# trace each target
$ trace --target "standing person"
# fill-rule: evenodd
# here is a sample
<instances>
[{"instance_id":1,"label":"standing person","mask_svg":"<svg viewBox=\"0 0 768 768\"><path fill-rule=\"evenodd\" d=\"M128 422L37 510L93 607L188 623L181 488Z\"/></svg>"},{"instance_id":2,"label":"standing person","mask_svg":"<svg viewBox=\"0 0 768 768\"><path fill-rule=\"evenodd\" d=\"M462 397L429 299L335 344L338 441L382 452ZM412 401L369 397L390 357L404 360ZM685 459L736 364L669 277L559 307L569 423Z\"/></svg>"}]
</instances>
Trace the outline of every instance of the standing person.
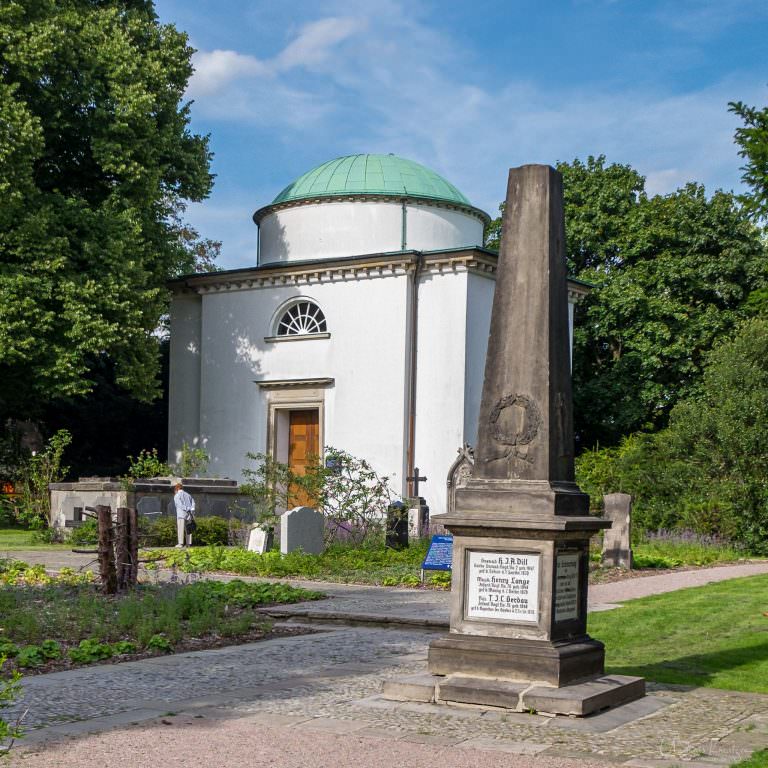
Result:
<instances>
[{"instance_id":1,"label":"standing person","mask_svg":"<svg viewBox=\"0 0 768 768\"><path fill-rule=\"evenodd\" d=\"M174 487L174 502L176 510L177 528L177 549L185 546L191 546L192 540L192 534L186 532L186 524L188 520L192 519L192 514L195 509L195 504L193 499L190 494L183 489L182 482L179 480Z\"/></svg>"}]
</instances>

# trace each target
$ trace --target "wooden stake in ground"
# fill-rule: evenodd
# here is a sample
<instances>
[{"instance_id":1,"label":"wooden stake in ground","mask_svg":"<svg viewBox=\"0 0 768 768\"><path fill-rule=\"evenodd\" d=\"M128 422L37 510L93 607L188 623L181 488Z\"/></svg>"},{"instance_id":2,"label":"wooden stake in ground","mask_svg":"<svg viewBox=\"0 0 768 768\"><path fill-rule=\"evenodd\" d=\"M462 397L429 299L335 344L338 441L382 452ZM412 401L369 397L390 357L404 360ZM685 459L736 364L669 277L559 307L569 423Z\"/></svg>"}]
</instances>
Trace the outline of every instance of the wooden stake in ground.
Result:
<instances>
[{"instance_id":1,"label":"wooden stake in ground","mask_svg":"<svg viewBox=\"0 0 768 768\"><path fill-rule=\"evenodd\" d=\"M112 521L111 506L97 505L96 509L98 524L98 560L103 592L108 595L115 594L117 590L117 576L115 566L114 539L114 530Z\"/></svg>"},{"instance_id":2,"label":"wooden stake in ground","mask_svg":"<svg viewBox=\"0 0 768 768\"><path fill-rule=\"evenodd\" d=\"M129 510L125 507L117 507L117 523L115 545L116 575L117 585L118 590L124 590L129 586L130 582L131 563L130 558L128 537L129 535Z\"/></svg>"}]
</instances>

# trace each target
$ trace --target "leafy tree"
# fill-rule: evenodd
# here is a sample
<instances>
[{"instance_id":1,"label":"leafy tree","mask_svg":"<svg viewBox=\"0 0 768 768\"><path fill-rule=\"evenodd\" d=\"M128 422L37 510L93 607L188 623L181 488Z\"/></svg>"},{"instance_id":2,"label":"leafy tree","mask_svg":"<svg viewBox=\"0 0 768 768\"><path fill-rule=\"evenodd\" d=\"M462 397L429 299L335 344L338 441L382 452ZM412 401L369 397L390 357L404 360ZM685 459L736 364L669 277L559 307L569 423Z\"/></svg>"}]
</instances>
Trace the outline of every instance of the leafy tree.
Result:
<instances>
[{"instance_id":1,"label":"leafy tree","mask_svg":"<svg viewBox=\"0 0 768 768\"><path fill-rule=\"evenodd\" d=\"M632 494L635 501L636 521L643 528L690 528L699 533L723 535L737 540L756 553L768 553L768 479L764 470L768 462L768 318L752 318L741 324L735 335L718 344L705 358L703 377L694 390L672 409L669 427L654 434L636 434L625 438L618 447L584 452L577 460L577 477L582 486L598 501L604 493L620 491Z\"/></svg>"},{"instance_id":2,"label":"leafy tree","mask_svg":"<svg viewBox=\"0 0 768 768\"><path fill-rule=\"evenodd\" d=\"M739 155L747 161L742 168L742 179L751 189L751 193L740 196L749 213L757 218L768 219L768 106L761 109L748 106L741 102L731 102L728 109L744 121L744 126L738 128L735 133L735 141L740 148Z\"/></svg>"},{"instance_id":3,"label":"leafy tree","mask_svg":"<svg viewBox=\"0 0 768 768\"><path fill-rule=\"evenodd\" d=\"M616 445L623 436L640 429L664 427L674 404L687 394L701 375L703 356L720 336L729 333L740 319L763 308L767 281L765 242L733 195L718 191L708 199L702 186L690 183L669 196L647 196L643 177L628 165L606 164L604 156L556 165L563 176L566 226L566 253L570 274L595 286L590 296L578 307L574 339L574 389L576 434L581 446ZM491 246L501 231L499 218L488 229Z\"/></svg>"},{"instance_id":4,"label":"leafy tree","mask_svg":"<svg viewBox=\"0 0 768 768\"><path fill-rule=\"evenodd\" d=\"M574 340L574 388L577 417L583 444L614 443L620 436L644 427L663 428L673 405L690 391L701 374L703 357L719 337L729 334L748 310L745 304L753 290L766 285L766 251L760 236L732 195L718 191L709 199L700 185L690 184L671 195L641 198L623 222L616 258L578 274L596 286L580 310Z\"/></svg>"},{"instance_id":5,"label":"leafy tree","mask_svg":"<svg viewBox=\"0 0 768 768\"><path fill-rule=\"evenodd\" d=\"M116 383L142 401L157 396L158 342L153 333L167 305L166 278L194 268L196 249L215 253L215 243L203 243L179 220L186 200L202 200L210 191L208 139L189 132L189 105L180 104L192 68L187 37L172 26L159 24L151 0L8 0L0 6L0 192L4 203L0 211L0 413L32 413L49 398L83 395L92 388L95 361L105 357L113 362Z\"/></svg>"}]
</instances>

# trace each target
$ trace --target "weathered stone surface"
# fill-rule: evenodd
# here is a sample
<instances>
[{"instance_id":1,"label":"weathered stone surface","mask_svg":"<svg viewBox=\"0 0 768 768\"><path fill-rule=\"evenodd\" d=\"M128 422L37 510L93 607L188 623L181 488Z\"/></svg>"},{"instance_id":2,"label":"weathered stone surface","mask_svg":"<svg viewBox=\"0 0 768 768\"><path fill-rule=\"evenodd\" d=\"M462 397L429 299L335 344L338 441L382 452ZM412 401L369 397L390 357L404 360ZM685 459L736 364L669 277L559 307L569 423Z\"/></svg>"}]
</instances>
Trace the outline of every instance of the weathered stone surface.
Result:
<instances>
[{"instance_id":1,"label":"weathered stone surface","mask_svg":"<svg viewBox=\"0 0 768 768\"><path fill-rule=\"evenodd\" d=\"M610 567L632 568L631 533L631 517L632 497L628 494L618 493L604 495L605 517L613 522L611 528L605 532L602 553L603 564Z\"/></svg>"},{"instance_id":2,"label":"weathered stone surface","mask_svg":"<svg viewBox=\"0 0 768 768\"><path fill-rule=\"evenodd\" d=\"M562 177L549 166L525 166L510 170L474 464L466 482L455 489L455 509L437 518L454 536L450 634L429 644L429 672L436 674L500 679L506 684L543 682L559 688L604 673L604 647L586 634L589 538L611 522L589 515L589 500L574 481L572 407L562 184ZM501 683L466 702L497 706Z\"/></svg>"},{"instance_id":3,"label":"weathered stone surface","mask_svg":"<svg viewBox=\"0 0 768 768\"><path fill-rule=\"evenodd\" d=\"M644 678L619 675L601 677L581 683L557 688L537 686L524 692L522 699L524 708L551 714L562 714L582 717L607 708L617 707L645 696L645 682Z\"/></svg>"},{"instance_id":4,"label":"weathered stone surface","mask_svg":"<svg viewBox=\"0 0 768 768\"><path fill-rule=\"evenodd\" d=\"M586 636L579 641L563 643L464 635L452 633L432 642L429 647L428 664L429 673L437 675L461 675L503 679L509 681L541 681L555 686L568 684L586 677L602 675L604 671L604 648L603 644Z\"/></svg>"},{"instance_id":5,"label":"weathered stone surface","mask_svg":"<svg viewBox=\"0 0 768 768\"><path fill-rule=\"evenodd\" d=\"M268 551L270 544L270 533L256 524L250 528L247 546L248 551L256 552L260 554L264 554Z\"/></svg>"},{"instance_id":6,"label":"weathered stone surface","mask_svg":"<svg viewBox=\"0 0 768 768\"><path fill-rule=\"evenodd\" d=\"M324 550L323 536L325 519L322 513L310 507L297 507L284 513L281 517L281 528L280 532L281 546L281 552L285 554L299 549L308 554L321 554Z\"/></svg>"},{"instance_id":7,"label":"weathered stone surface","mask_svg":"<svg viewBox=\"0 0 768 768\"><path fill-rule=\"evenodd\" d=\"M497 272L473 477L495 480L517 479L572 482L574 478L570 362L566 266L564 248L565 238L561 176L555 169L541 164L510 169L503 226L502 246Z\"/></svg>"},{"instance_id":8,"label":"weathered stone surface","mask_svg":"<svg viewBox=\"0 0 768 768\"><path fill-rule=\"evenodd\" d=\"M457 489L465 487L470 476L474 465L474 448L466 443L458 450L458 456L448 471L446 480L447 500L446 508L449 515L455 511L455 494Z\"/></svg>"},{"instance_id":9,"label":"weathered stone surface","mask_svg":"<svg viewBox=\"0 0 768 768\"><path fill-rule=\"evenodd\" d=\"M491 707L497 707L520 711L520 696L527 687L527 683L518 683L502 680L469 677L458 675L453 675L437 679L437 700L441 702L470 704Z\"/></svg>"},{"instance_id":10,"label":"weathered stone surface","mask_svg":"<svg viewBox=\"0 0 768 768\"><path fill-rule=\"evenodd\" d=\"M403 677L399 677L385 681L382 687L382 697L391 701L410 701L430 703L434 702L437 682L441 679L429 674L422 674Z\"/></svg>"},{"instance_id":11,"label":"weathered stone surface","mask_svg":"<svg viewBox=\"0 0 768 768\"><path fill-rule=\"evenodd\" d=\"M429 507L420 499L418 504L408 508L407 514L408 536L410 541L414 541L426 537L429 531L429 524L430 518Z\"/></svg>"}]
</instances>

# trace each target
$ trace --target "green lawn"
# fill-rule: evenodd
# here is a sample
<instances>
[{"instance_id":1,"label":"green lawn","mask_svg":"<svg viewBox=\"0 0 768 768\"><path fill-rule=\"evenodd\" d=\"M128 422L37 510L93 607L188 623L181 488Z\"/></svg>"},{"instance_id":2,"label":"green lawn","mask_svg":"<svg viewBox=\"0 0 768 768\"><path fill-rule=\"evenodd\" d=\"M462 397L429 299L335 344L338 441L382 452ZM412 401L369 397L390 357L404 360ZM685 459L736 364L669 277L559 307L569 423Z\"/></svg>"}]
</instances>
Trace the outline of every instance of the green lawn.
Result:
<instances>
[{"instance_id":1,"label":"green lawn","mask_svg":"<svg viewBox=\"0 0 768 768\"><path fill-rule=\"evenodd\" d=\"M589 615L589 634L606 644L606 668L609 673L639 675L657 682L711 687L749 692L768 693L768 616L768 575L761 575L630 601L619 609Z\"/></svg>"},{"instance_id":2,"label":"green lawn","mask_svg":"<svg viewBox=\"0 0 768 768\"><path fill-rule=\"evenodd\" d=\"M71 549L71 545L61 544L46 544L36 539L36 532L21 528L0 528L0 552L15 550L28 550L32 549L36 550L55 549Z\"/></svg>"},{"instance_id":3,"label":"green lawn","mask_svg":"<svg viewBox=\"0 0 768 768\"><path fill-rule=\"evenodd\" d=\"M768 768L768 749L756 752L749 758L734 764L730 768Z\"/></svg>"}]
</instances>

